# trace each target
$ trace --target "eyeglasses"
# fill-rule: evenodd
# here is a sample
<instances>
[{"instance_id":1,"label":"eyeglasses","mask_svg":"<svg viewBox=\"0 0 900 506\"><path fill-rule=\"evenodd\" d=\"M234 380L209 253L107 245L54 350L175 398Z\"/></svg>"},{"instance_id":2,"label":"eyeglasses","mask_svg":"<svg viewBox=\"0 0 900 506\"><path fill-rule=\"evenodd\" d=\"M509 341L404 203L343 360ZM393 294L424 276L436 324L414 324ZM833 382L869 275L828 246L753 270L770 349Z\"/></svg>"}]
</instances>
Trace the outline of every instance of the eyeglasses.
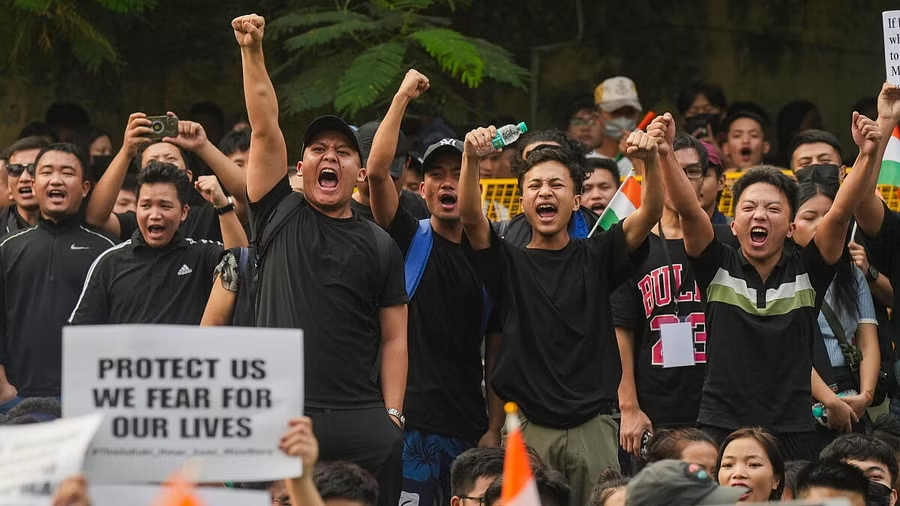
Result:
<instances>
[{"instance_id":1,"label":"eyeglasses","mask_svg":"<svg viewBox=\"0 0 900 506\"><path fill-rule=\"evenodd\" d=\"M14 177L19 177L23 172L27 170L30 175L34 176L35 172L35 166L34 162L29 164L8 164L7 167L8 174Z\"/></svg>"},{"instance_id":2,"label":"eyeglasses","mask_svg":"<svg viewBox=\"0 0 900 506\"><path fill-rule=\"evenodd\" d=\"M683 169L688 178L692 180L697 180L701 179L705 176L705 172L701 166L697 165L685 167Z\"/></svg>"},{"instance_id":3,"label":"eyeglasses","mask_svg":"<svg viewBox=\"0 0 900 506\"><path fill-rule=\"evenodd\" d=\"M479 497L463 496L459 496L460 501L461 500L469 500L476 501L481 505L483 505L485 500L484 496Z\"/></svg>"}]
</instances>

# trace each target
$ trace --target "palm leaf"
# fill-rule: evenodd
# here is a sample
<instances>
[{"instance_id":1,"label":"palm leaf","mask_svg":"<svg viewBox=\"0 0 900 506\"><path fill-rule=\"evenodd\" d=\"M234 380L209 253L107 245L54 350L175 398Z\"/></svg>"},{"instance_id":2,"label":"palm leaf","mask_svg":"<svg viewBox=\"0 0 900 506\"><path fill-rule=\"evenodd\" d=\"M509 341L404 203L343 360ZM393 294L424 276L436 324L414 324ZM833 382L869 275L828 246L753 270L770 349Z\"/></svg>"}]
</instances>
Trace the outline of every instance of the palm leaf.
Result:
<instances>
[{"instance_id":1,"label":"palm leaf","mask_svg":"<svg viewBox=\"0 0 900 506\"><path fill-rule=\"evenodd\" d=\"M369 48L355 58L338 83L334 106L342 113L354 115L362 109L374 103L385 89L402 72L406 47L401 42L386 42Z\"/></svg>"},{"instance_id":2,"label":"palm leaf","mask_svg":"<svg viewBox=\"0 0 900 506\"><path fill-rule=\"evenodd\" d=\"M316 109L329 105L334 101L336 88L335 84L340 79L349 63L349 58L340 59L323 59L319 65L308 69L278 89L286 113L293 114Z\"/></svg>"},{"instance_id":3,"label":"palm leaf","mask_svg":"<svg viewBox=\"0 0 900 506\"><path fill-rule=\"evenodd\" d=\"M484 69L484 62L478 49L458 32L448 29L438 28L415 31L408 36L419 42L429 55L439 63L443 71L458 79L464 84L472 88L478 87L482 80Z\"/></svg>"},{"instance_id":4,"label":"palm leaf","mask_svg":"<svg viewBox=\"0 0 900 506\"><path fill-rule=\"evenodd\" d=\"M468 39L475 45L484 61L484 76L495 81L511 85L519 89L526 89L526 82L530 75L529 71L515 63L512 55L505 49L497 45L481 39Z\"/></svg>"},{"instance_id":5,"label":"palm leaf","mask_svg":"<svg viewBox=\"0 0 900 506\"><path fill-rule=\"evenodd\" d=\"M355 19L349 19L330 25L321 27L313 28L299 35L294 36L287 39L284 44L285 49L289 51L302 51L314 47L322 45L339 40L357 32L377 30L383 28L380 23Z\"/></svg>"},{"instance_id":6,"label":"palm leaf","mask_svg":"<svg viewBox=\"0 0 900 506\"><path fill-rule=\"evenodd\" d=\"M150 9L156 6L158 0L95 0L108 11L121 14L133 12L142 12L145 10Z\"/></svg>"},{"instance_id":7,"label":"palm leaf","mask_svg":"<svg viewBox=\"0 0 900 506\"><path fill-rule=\"evenodd\" d=\"M75 6L63 1L57 3L53 15L55 28L59 30L68 41L75 56L89 71L96 71L103 62L119 62L119 57L117 52L108 38L103 35L92 25L78 13Z\"/></svg>"},{"instance_id":8,"label":"palm leaf","mask_svg":"<svg viewBox=\"0 0 900 506\"><path fill-rule=\"evenodd\" d=\"M326 24L334 24L352 20L364 22L373 20L369 17L360 13L349 11L333 11L317 12L314 11L310 12L294 12L288 13L266 24L267 34L278 34L287 31Z\"/></svg>"}]
</instances>

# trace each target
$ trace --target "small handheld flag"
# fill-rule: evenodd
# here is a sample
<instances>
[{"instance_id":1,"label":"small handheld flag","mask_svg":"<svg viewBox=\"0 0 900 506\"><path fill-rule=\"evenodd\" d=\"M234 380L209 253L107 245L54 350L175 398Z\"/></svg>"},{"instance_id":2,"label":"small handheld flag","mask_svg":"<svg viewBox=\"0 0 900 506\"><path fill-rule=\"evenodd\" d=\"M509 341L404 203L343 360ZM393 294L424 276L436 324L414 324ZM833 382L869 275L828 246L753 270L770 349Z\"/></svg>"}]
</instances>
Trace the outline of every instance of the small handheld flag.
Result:
<instances>
[{"instance_id":1,"label":"small handheld flag","mask_svg":"<svg viewBox=\"0 0 900 506\"><path fill-rule=\"evenodd\" d=\"M540 506L540 498L521 431L521 425L518 415L518 409L515 403L510 402L505 405L507 416L506 422L507 434L501 494L501 501L504 506Z\"/></svg>"}]
</instances>

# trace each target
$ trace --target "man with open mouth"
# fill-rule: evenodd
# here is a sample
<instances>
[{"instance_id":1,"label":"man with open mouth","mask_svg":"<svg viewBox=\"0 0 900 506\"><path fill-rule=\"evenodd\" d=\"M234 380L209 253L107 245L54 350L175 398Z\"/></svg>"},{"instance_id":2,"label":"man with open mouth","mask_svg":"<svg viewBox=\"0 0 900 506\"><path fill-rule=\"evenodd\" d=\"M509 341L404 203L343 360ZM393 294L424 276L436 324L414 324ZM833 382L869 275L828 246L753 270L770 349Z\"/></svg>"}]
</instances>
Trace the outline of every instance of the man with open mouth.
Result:
<instances>
[{"instance_id":1,"label":"man with open mouth","mask_svg":"<svg viewBox=\"0 0 900 506\"><path fill-rule=\"evenodd\" d=\"M202 176L197 185L192 185L187 174L176 165L152 160L138 175L136 217L138 228L128 240L100 255L89 272L77 304L70 317L70 323L86 325L138 323L157 323L195 325L200 323L211 290L214 271L225 248L247 246L246 236L231 204L214 178ZM216 208L225 243L185 237L181 229L189 211L188 198L195 189Z\"/></svg>"},{"instance_id":2,"label":"man with open mouth","mask_svg":"<svg viewBox=\"0 0 900 506\"><path fill-rule=\"evenodd\" d=\"M5 209L0 217L0 234L4 235L36 225L40 215L40 210L33 191L35 168L34 162L39 152L48 145L43 138L34 136L21 139L12 144L6 151L6 168L8 175L8 187L13 201L9 207Z\"/></svg>"},{"instance_id":3,"label":"man with open mouth","mask_svg":"<svg viewBox=\"0 0 900 506\"><path fill-rule=\"evenodd\" d=\"M424 506L450 496L450 465L460 453L479 444L499 447L504 414L503 406L488 384L487 393L491 403L486 407L481 388L482 378L490 375L495 346L486 346L486 368L482 364L480 350L483 342L489 303L476 273L468 261L462 246L463 231L459 216L458 185L464 143L456 139L443 139L427 147L422 164L424 177L418 188L428 207L430 218L419 220L399 202L390 171L400 124L408 104L429 88L429 79L415 70L409 70L374 137L367 163L370 201L376 222L387 230L405 256L407 292L410 297L408 335L410 362L406 401L406 423L404 451L403 501ZM422 462L436 458L442 463L438 466L423 466Z\"/></svg>"},{"instance_id":4,"label":"man with open mouth","mask_svg":"<svg viewBox=\"0 0 900 506\"><path fill-rule=\"evenodd\" d=\"M818 449L809 405L813 393L820 399L825 385L812 366L813 337L816 333L818 312L843 252L849 221L859 204L871 174L881 136L874 121L854 113L850 129L861 150L850 176L844 181L830 210L820 221L814 238L805 248L785 248L785 240L792 234L790 225L797 208L798 183L773 166L760 166L750 169L734 184L735 218L731 228L741 247L736 250L716 239L709 217L698 201L695 189L672 153L663 159L663 174L670 197L681 218L685 248L706 306L707 350L707 370L697 423L720 444L732 431L744 427L762 426L779 437L787 460L814 459ZM674 137L674 122L668 113L654 121L647 130L668 151Z\"/></svg>"},{"instance_id":5,"label":"man with open mouth","mask_svg":"<svg viewBox=\"0 0 900 506\"><path fill-rule=\"evenodd\" d=\"M379 506L397 506L400 495L403 414L407 372L407 294L404 286L403 261L399 248L385 231L351 211L350 202L355 184L364 178L358 135L342 118L324 115L308 124L302 140L302 159L297 165L303 181L303 193L291 192L287 172L287 147L278 122L278 100L266 70L262 47L265 20L256 14L237 17L231 24L241 51L247 111L252 130L249 158L246 170L251 223L258 262L258 327L303 328L304 336L305 414L312 419L322 461L350 460L371 472L379 482Z\"/></svg>"},{"instance_id":6,"label":"man with open mouth","mask_svg":"<svg viewBox=\"0 0 900 506\"><path fill-rule=\"evenodd\" d=\"M753 112L744 110L735 112L726 119L725 130L727 136L722 145L723 154L729 162L729 168L726 172L741 172L762 163L764 157L769 153L770 145L766 137L766 127L764 119L760 116Z\"/></svg>"},{"instance_id":7,"label":"man with open mouth","mask_svg":"<svg viewBox=\"0 0 900 506\"><path fill-rule=\"evenodd\" d=\"M478 180L479 150L488 147L497 130L493 127L475 129L466 135L459 189L460 218L472 250L471 259L493 303L499 306L504 329L490 383L501 399L516 402L527 419L522 430L525 441L551 466L565 475L571 487L570 505L585 505L601 469L619 467L617 426L610 416L614 407L621 370L610 305L611 292L632 275L635 267L647 255L646 238L652 226L660 220L664 194L657 163L656 142L641 131L631 133L627 141L627 152L644 171L641 207L609 230L585 239L571 239L567 226L579 207L585 169L571 151L549 144L530 151L518 175L522 206L532 230L531 242L523 249L502 240L482 213Z\"/></svg>"},{"instance_id":8,"label":"man with open mouth","mask_svg":"<svg viewBox=\"0 0 900 506\"><path fill-rule=\"evenodd\" d=\"M89 267L102 252L114 245L113 240L85 225L78 211L90 187L87 160L79 148L71 144L52 144L41 150L33 160L34 168L27 171L33 175L32 193L39 210L38 225L10 234L0 242L0 274L2 278L0 296L0 385L0 401L6 401L6 405L0 405L0 412L4 412L17 401L8 399L10 390L3 372L5 368L10 383L17 388L19 397L59 397L61 386L61 331L68 314L75 305Z\"/></svg>"}]
</instances>

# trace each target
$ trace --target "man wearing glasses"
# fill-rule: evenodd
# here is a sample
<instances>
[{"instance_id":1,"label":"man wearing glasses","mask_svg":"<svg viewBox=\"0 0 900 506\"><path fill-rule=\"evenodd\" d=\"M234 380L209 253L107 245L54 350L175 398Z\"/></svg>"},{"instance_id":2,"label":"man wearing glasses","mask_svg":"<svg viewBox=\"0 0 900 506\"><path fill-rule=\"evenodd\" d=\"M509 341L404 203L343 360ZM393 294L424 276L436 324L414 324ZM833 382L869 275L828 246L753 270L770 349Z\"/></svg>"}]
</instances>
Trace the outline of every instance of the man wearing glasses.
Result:
<instances>
[{"instance_id":1,"label":"man wearing glasses","mask_svg":"<svg viewBox=\"0 0 900 506\"><path fill-rule=\"evenodd\" d=\"M642 435L660 428L693 427L696 423L705 372L705 318L700 298L684 247L680 219L667 195L661 220L650 236L650 253L636 271L634 277L615 292L612 299L613 317L621 355L623 375L619 388L619 407L622 414L619 444L630 453L639 457ZM710 165L710 156L702 143L689 135L679 133L673 145L676 157L702 202L703 183L708 174L716 171ZM691 323L695 364L678 367L664 361L662 352L661 325L680 322ZM726 228L716 234L722 236L731 235Z\"/></svg>"},{"instance_id":2,"label":"man wearing glasses","mask_svg":"<svg viewBox=\"0 0 900 506\"><path fill-rule=\"evenodd\" d=\"M40 213L39 206L32 187L34 180L35 169L34 162L39 152L47 145L45 140L40 137L27 137L17 141L8 148L6 153L7 157L8 187L14 202L0 214L0 235L4 235L31 227L37 224Z\"/></svg>"},{"instance_id":3,"label":"man wearing glasses","mask_svg":"<svg viewBox=\"0 0 900 506\"><path fill-rule=\"evenodd\" d=\"M451 470L451 506L479 506L484 504L484 494L492 483L503 474L504 450L500 448L472 448L459 455L453 463Z\"/></svg>"}]
</instances>

